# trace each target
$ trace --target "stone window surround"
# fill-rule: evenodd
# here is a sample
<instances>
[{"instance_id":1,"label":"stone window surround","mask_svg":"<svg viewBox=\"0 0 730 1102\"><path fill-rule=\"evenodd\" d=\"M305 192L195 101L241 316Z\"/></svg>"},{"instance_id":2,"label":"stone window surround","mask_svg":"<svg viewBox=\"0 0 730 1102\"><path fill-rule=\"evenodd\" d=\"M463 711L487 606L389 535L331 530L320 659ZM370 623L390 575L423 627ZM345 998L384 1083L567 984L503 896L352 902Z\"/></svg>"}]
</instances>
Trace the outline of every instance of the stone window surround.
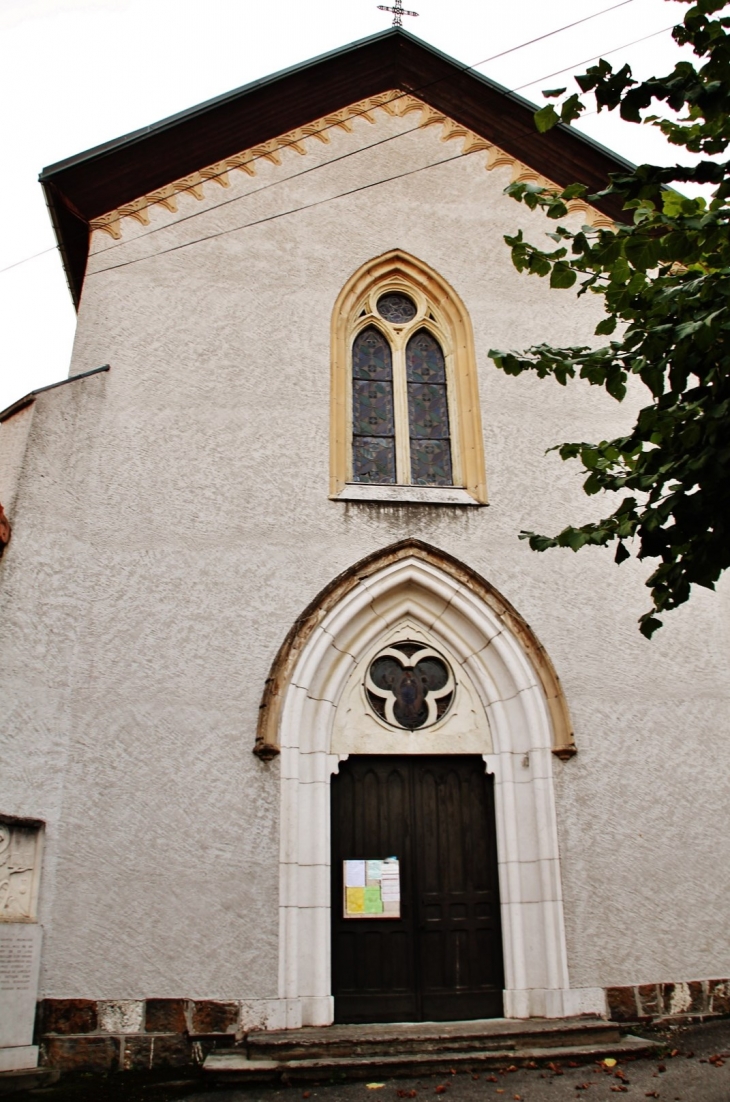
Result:
<instances>
[{"instance_id":1,"label":"stone window surround","mask_svg":"<svg viewBox=\"0 0 730 1102\"><path fill-rule=\"evenodd\" d=\"M489 721L494 750L484 755L487 771L494 775L505 975L504 1015L515 1018L568 1016L583 1013L605 1014L606 1002L603 988L571 989L568 976L557 829L552 782L555 733L543 681L506 611L506 601L500 611L436 563L405 554L358 580L318 621L299 652L286 686L280 686L281 818L279 924L280 929L279 994L281 1016L290 1028L332 1023L334 1006L331 994L329 781L346 755L329 752L337 704L354 667L379 638L406 619L416 623L464 667L478 691Z\"/></svg>"},{"instance_id":2,"label":"stone window surround","mask_svg":"<svg viewBox=\"0 0 730 1102\"><path fill-rule=\"evenodd\" d=\"M483 505L488 503L474 341L469 313L454 289L430 266L397 248L363 264L346 282L335 303L331 322L330 497L336 500L350 500ZM454 487L421 487L406 485L372 485L352 482L352 416L351 347L356 334L369 325L381 330L393 346L393 331L409 334L413 327L427 329L438 341L445 356ZM389 326L378 316L376 304L381 295L394 291L408 295L417 305L417 320L406 326ZM394 343L394 372L403 338ZM396 452L401 446L396 435Z\"/></svg>"}]
</instances>

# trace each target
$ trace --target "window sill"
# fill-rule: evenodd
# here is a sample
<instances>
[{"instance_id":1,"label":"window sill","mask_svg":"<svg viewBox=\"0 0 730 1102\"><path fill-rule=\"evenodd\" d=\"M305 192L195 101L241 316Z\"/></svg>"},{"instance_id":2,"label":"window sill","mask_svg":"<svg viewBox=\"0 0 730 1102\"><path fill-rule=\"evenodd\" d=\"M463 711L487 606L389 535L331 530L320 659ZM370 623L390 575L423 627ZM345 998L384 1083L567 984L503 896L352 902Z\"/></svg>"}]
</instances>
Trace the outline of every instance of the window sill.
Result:
<instances>
[{"instance_id":1,"label":"window sill","mask_svg":"<svg viewBox=\"0 0 730 1102\"><path fill-rule=\"evenodd\" d=\"M430 504L472 506L481 506L486 504L475 499L466 489L459 487L441 487L402 485L390 485L355 483L346 485L340 493L333 496L332 500L360 502L378 502L386 504Z\"/></svg>"}]
</instances>

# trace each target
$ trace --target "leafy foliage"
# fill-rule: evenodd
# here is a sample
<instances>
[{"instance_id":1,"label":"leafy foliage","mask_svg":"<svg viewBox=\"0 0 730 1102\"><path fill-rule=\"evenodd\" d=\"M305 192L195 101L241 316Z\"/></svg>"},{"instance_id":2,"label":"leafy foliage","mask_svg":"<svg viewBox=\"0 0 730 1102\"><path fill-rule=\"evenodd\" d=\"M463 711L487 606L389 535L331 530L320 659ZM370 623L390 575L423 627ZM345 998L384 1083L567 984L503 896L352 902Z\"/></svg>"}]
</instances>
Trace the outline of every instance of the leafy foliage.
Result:
<instances>
[{"instance_id":1,"label":"leafy foliage","mask_svg":"<svg viewBox=\"0 0 730 1102\"><path fill-rule=\"evenodd\" d=\"M730 557L730 161L707 159L725 153L730 141L730 18L720 15L726 0L695 0L672 35L678 44L691 46L701 65L680 60L669 75L636 82L627 64L615 73L605 59L575 78L583 93L592 92L599 109L618 110L624 120L657 126L671 143L701 156L698 163L668 167L645 165L611 175L607 189L591 196L580 183L556 192L538 184L516 183L506 190L515 199L557 221L567 216L571 199L599 202L608 196L621 197L626 220L611 228L570 230L559 224L550 236L556 247L543 250L525 240L522 232L505 238L518 271L549 278L550 286L603 296L606 313L595 334L613 339L599 347L551 347L542 343L521 353L490 350L494 363L511 376L534 370L539 377L553 376L562 386L576 376L604 389L619 402L625 397L629 375L639 378L651 395L628 436L597 443L567 442L557 448L562 459L578 459L583 463L585 493L617 492L620 504L604 519L549 536L522 532L534 550L616 543L616 563L631 557L660 560L647 581L654 607L639 619L640 629L647 638L663 623L658 614L687 602L693 584L713 589ZM534 115L540 131L577 119L585 107L578 95L570 95L557 108L550 103ZM714 184L712 200L684 198L671 183ZM643 114L658 101L676 114L665 117ZM566 89L545 92L546 97L560 97Z\"/></svg>"}]
</instances>

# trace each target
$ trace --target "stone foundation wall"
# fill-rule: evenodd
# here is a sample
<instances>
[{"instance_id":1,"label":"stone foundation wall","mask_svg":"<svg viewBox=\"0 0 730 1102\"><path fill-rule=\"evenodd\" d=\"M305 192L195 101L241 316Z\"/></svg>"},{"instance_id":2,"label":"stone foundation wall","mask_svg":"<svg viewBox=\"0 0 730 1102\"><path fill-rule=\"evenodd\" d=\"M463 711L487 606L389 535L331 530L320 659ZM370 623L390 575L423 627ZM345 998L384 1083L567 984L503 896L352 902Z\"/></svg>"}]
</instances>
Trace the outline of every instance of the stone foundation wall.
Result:
<instances>
[{"instance_id":1,"label":"stone foundation wall","mask_svg":"<svg viewBox=\"0 0 730 1102\"><path fill-rule=\"evenodd\" d=\"M161 999L108 1001L47 999L38 1004L38 1034L42 1063L63 1071L108 1072L123 1070L144 1070L200 1064L213 1049L230 1046L252 1027L249 1020L250 1003L235 1001ZM648 1022L665 1019L730 1015L730 979L708 980L606 988L609 1017L619 1023Z\"/></svg>"},{"instance_id":2,"label":"stone foundation wall","mask_svg":"<svg viewBox=\"0 0 730 1102\"><path fill-rule=\"evenodd\" d=\"M714 979L688 982L649 984L606 988L606 993L610 1019L617 1022L651 1021L665 1018L718 1016L730 1014L730 979Z\"/></svg>"},{"instance_id":3,"label":"stone foundation wall","mask_svg":"<svg viewBox=\"0 0 730 1102\"><path fill-rule=\"evenodd\" d=\"M72 1000L46 999L39 1003L38 1030L42 1064L67 1071L107 1072L183 1066L202 1062L208 1053L222 1044L227 1048L244 1033L243 1020L244 1003L207 1000L161 999L108 1001L79 999Z\"/></svg>"}]
</instances>

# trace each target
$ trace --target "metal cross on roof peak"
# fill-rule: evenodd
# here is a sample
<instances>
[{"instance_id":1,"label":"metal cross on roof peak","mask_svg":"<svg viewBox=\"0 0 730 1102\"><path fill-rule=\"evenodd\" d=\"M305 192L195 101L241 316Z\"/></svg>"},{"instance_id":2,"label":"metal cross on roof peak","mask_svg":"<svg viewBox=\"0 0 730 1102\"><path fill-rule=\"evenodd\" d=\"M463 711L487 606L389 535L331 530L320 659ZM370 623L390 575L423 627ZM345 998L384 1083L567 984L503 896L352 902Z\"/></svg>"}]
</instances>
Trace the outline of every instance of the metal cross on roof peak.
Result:
<instances>
[{"instance_id":1,"label":"metal cross on roof peak","mask_svg":"<svg viewBox=\"0 0 730 1102\"><path fill-rule=\"evenodd\" d=\"M394 6L389 6L381 4L377 5L378 9L393 13L393 26L402 27L402 15L415 17L419 15L417 12L404 9L402 5L402 0L395 0Z\"/></svg>"}]
</instances>

